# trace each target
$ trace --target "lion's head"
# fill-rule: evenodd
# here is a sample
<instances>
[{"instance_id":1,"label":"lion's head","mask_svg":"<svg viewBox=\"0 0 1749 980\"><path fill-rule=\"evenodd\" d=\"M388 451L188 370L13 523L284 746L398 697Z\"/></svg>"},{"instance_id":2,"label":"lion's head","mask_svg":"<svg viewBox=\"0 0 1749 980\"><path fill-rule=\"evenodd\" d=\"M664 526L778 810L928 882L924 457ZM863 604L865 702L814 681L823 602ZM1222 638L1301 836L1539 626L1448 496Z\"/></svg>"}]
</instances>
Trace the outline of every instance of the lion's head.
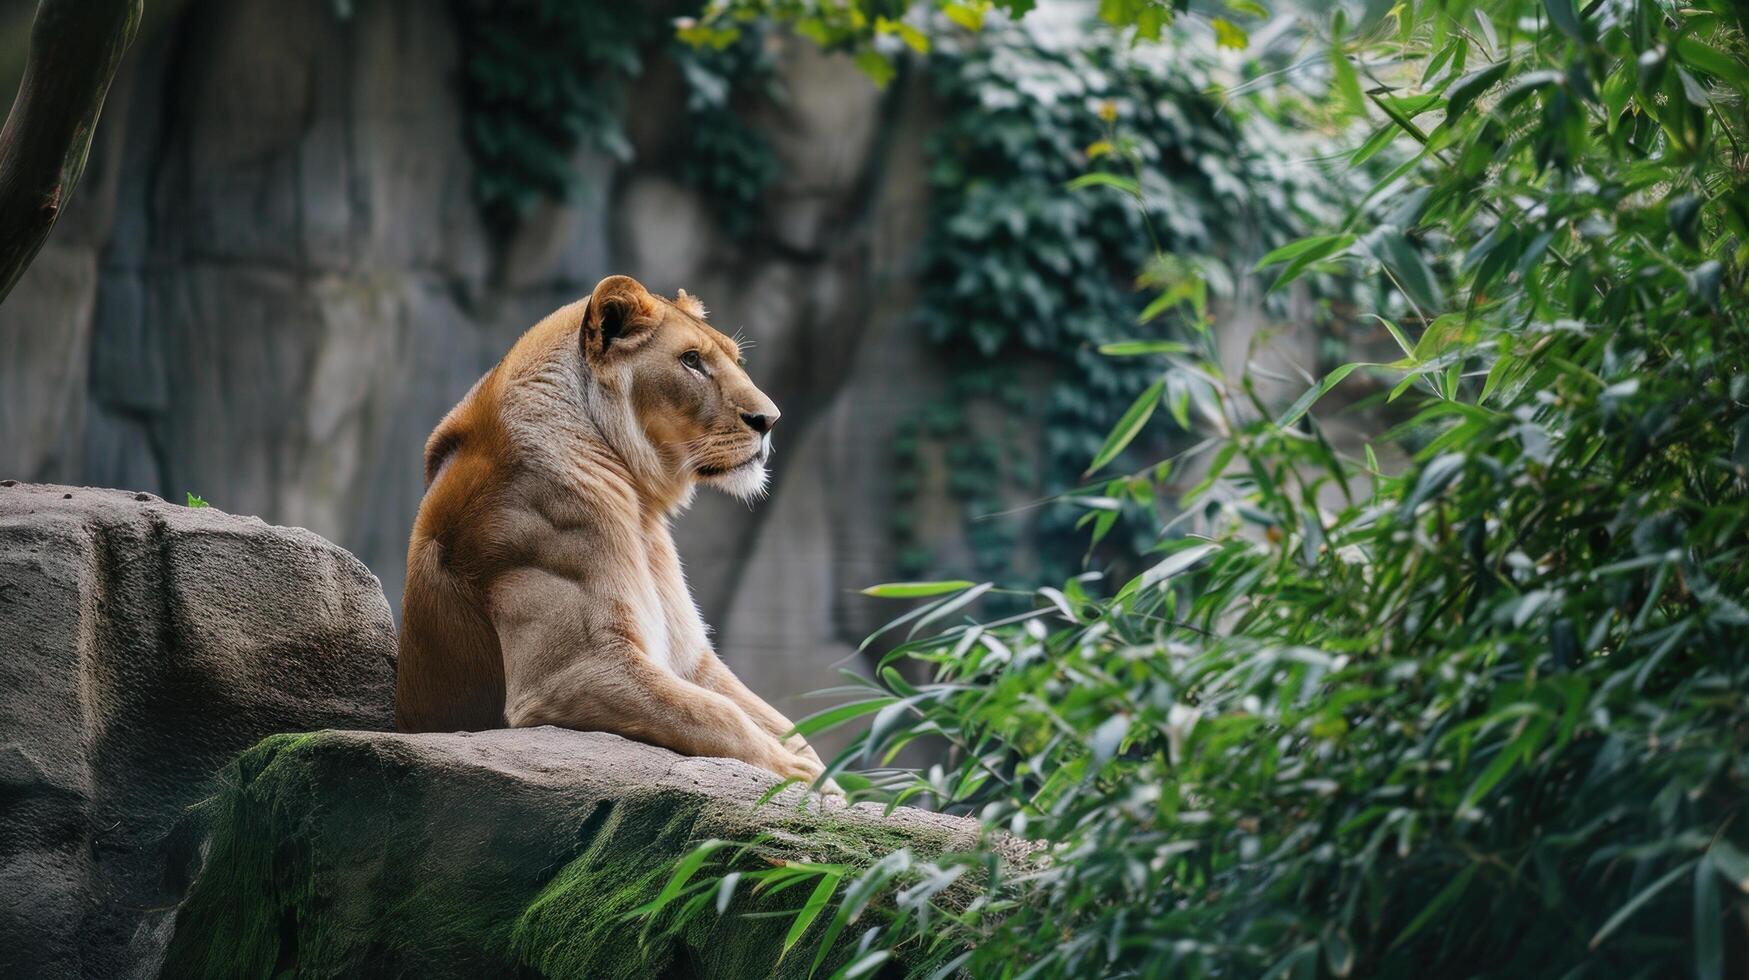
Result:
<instances>
[{"instance_id":1,"label":"lion's head","mask_svg":"<svg viewBox=\"0 0 1749 980\"><path fill-rule=\"evenodd\" d=\"M748 378L737 343L705 323L703 305L682 290L674 301L664 300L627 275L604 278L589 295L579 332L584 367L595 379L597 392L614 403L603 414L620 419L620 431L612 439L623 453L638 457L641 469L682 485L703 482L742 499L758 496L766 487L772 428L781 414L774 403Z\"/></svg>"}]
</instances>

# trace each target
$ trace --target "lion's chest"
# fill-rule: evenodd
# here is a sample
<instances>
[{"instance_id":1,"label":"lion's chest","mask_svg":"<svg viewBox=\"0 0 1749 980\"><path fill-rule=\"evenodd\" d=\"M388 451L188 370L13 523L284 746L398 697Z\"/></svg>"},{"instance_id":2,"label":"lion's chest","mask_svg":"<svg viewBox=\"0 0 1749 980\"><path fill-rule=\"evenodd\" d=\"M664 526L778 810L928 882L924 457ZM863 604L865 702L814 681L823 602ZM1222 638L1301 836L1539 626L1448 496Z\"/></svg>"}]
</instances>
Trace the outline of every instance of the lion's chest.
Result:
<instances>
[{"instance_id":1,"label":"lion's chest","mask_svg":"<svg viewBox=\"0 0 1749 980\"><path fill-rule=\"evenodd\" d=\"M682 677L689 677L694 673L707 643L706 631L681 574L677 561L661 554L661 549L653 549L647 575L633 608L638 633L643 640L644 652L652 662Z\"/></svg>"},{"instance_id":2,"label":"lion's chest","mask_svg":"<svg viewBox=\"0 0 1749 980\"><path fill-rule=\"evenodd\" d=\"M680 665L676 663L676 654L684 647L670 630L666 613L654 588L647 587L634 605L635 630L642 641L644 654L652 661L665 669L679 673Z\"/></svg>"}]
</instances>

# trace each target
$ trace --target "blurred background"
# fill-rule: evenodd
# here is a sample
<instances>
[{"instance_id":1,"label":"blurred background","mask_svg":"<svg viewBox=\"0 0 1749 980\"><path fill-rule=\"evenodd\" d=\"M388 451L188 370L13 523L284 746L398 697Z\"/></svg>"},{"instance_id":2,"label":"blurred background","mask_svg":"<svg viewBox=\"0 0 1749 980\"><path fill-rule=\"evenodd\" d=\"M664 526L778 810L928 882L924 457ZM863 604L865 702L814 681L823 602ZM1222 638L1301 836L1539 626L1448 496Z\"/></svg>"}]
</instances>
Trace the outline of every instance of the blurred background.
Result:
<instances>
[{"instance_id":1,"label":"blurred background","mask_svg":"<svg viewBox=\"0 0 1749 980\"><path fill-rule=\"evenodd\" d=\"M1128 48L1070 2L932 46L898 31L886 62L864 65L755 24L730 44L677 40L686 5L516 0L439 4L414 0L154 0L104 109L89 168L68 211L0 313L0 476L144 490L315 530L354 552L375 571L398 612L406 538L421 495L421 449L428 431L527 326L613 272L702 297L717 328L751 338L750 372L783 408L771 498L751 508L705 493L675 530L693 589L730 665L792 715L811 710L797 695L833 684L863 637L893 613L855 591L874 582L939 576L1049 582L1081 567L1089 518L1121 537L1129 501L1099 496L1040 503L1074 485L1112 423L1155 374L1095 353L1098 343L1170 335L1140 309L1173 275L1195 270L1224 350L1277 362L1262 372L1297 393L1345 335L1344 285L1318 282L1267 300L1240 274L1259 253L1337 218L1348 189L1313 165L1328 150L1276 124L1305 108L1286 101L1237 107L1212 94L1304 59L1301 38L1254 33L1244 59L1207 38ZM0 93L11 103L33 2L0 0ZM1121 156L1147 193L1148 221L1124 193L1068 182ZM1173 261L1147 269L1150 237L1159 237ZM1135 521L1143 554L1159 524Z\"/></svg>"}]
</instances>

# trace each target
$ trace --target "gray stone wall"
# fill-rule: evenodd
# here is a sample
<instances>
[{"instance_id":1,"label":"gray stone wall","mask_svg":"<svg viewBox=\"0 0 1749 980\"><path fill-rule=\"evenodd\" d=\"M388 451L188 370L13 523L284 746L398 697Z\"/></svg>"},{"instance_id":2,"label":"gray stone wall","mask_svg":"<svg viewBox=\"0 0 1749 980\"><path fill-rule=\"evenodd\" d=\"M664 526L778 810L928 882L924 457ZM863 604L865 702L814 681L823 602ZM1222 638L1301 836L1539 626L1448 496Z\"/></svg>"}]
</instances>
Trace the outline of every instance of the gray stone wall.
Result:
<instances>
[{"instance_id":1,"label":"gray stone wall","mask_svg":"<svg viewBox=\"0 0 1749 980\"><path fill-rule=\"evenodd\" d=\"M887 576L882 466L895 417L934 388L930 353L907 327L909 264L924 222L921 142L929 107L917 81L880 94L846 61L795 42L780 54L791 103L760 118L784 164L755 245L725 241L697 196L662 176L663 126L679 115L679 88L658 69L635 88L629 113L640 162L624 168L584 155L584 199L538 212L510 242L493 242L468 195L471 163L462 142L455 34L444 8L415 0L372 0L344 22L318 0L234 0L183 4L144 32L110 98L85 180L45 249L0 312L0 477L148 490L176 501L192 490L228 510L313 529L363 558L398 608L406 536L419 500L421 445L430 428L531 322L612 272L628 272L665 293L682 286L705 299L716 325L754 340L750 369L783 408L772 498L752 508L706 494L676 530L696 593L732 664L791 713L811 710L788 696L836 682L836 662L884 610L859 606L852 590Z\"/></svg>"}]
</instances>

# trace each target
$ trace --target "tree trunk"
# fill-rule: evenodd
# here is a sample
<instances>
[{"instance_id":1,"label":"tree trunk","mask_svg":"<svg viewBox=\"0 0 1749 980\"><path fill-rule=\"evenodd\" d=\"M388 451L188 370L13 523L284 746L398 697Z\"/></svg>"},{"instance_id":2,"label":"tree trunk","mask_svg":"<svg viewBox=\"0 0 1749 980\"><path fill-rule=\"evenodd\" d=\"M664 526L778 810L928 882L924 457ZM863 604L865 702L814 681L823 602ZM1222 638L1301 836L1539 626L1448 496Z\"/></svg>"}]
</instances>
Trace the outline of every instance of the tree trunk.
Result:
<instances>
[{"instance_id":1,"label":"tree trunk","mask_svg":"<svg viewBox=\"0 0 1749 980\"><path fill-rule=\"evenodd\" d=\"M40 0L33 27L25 67L18 93L0 136L0 303L5 299L48 236L84 170L93 132L116 70L139 25L143 0Z\"/></svg>"}]
</instances>

